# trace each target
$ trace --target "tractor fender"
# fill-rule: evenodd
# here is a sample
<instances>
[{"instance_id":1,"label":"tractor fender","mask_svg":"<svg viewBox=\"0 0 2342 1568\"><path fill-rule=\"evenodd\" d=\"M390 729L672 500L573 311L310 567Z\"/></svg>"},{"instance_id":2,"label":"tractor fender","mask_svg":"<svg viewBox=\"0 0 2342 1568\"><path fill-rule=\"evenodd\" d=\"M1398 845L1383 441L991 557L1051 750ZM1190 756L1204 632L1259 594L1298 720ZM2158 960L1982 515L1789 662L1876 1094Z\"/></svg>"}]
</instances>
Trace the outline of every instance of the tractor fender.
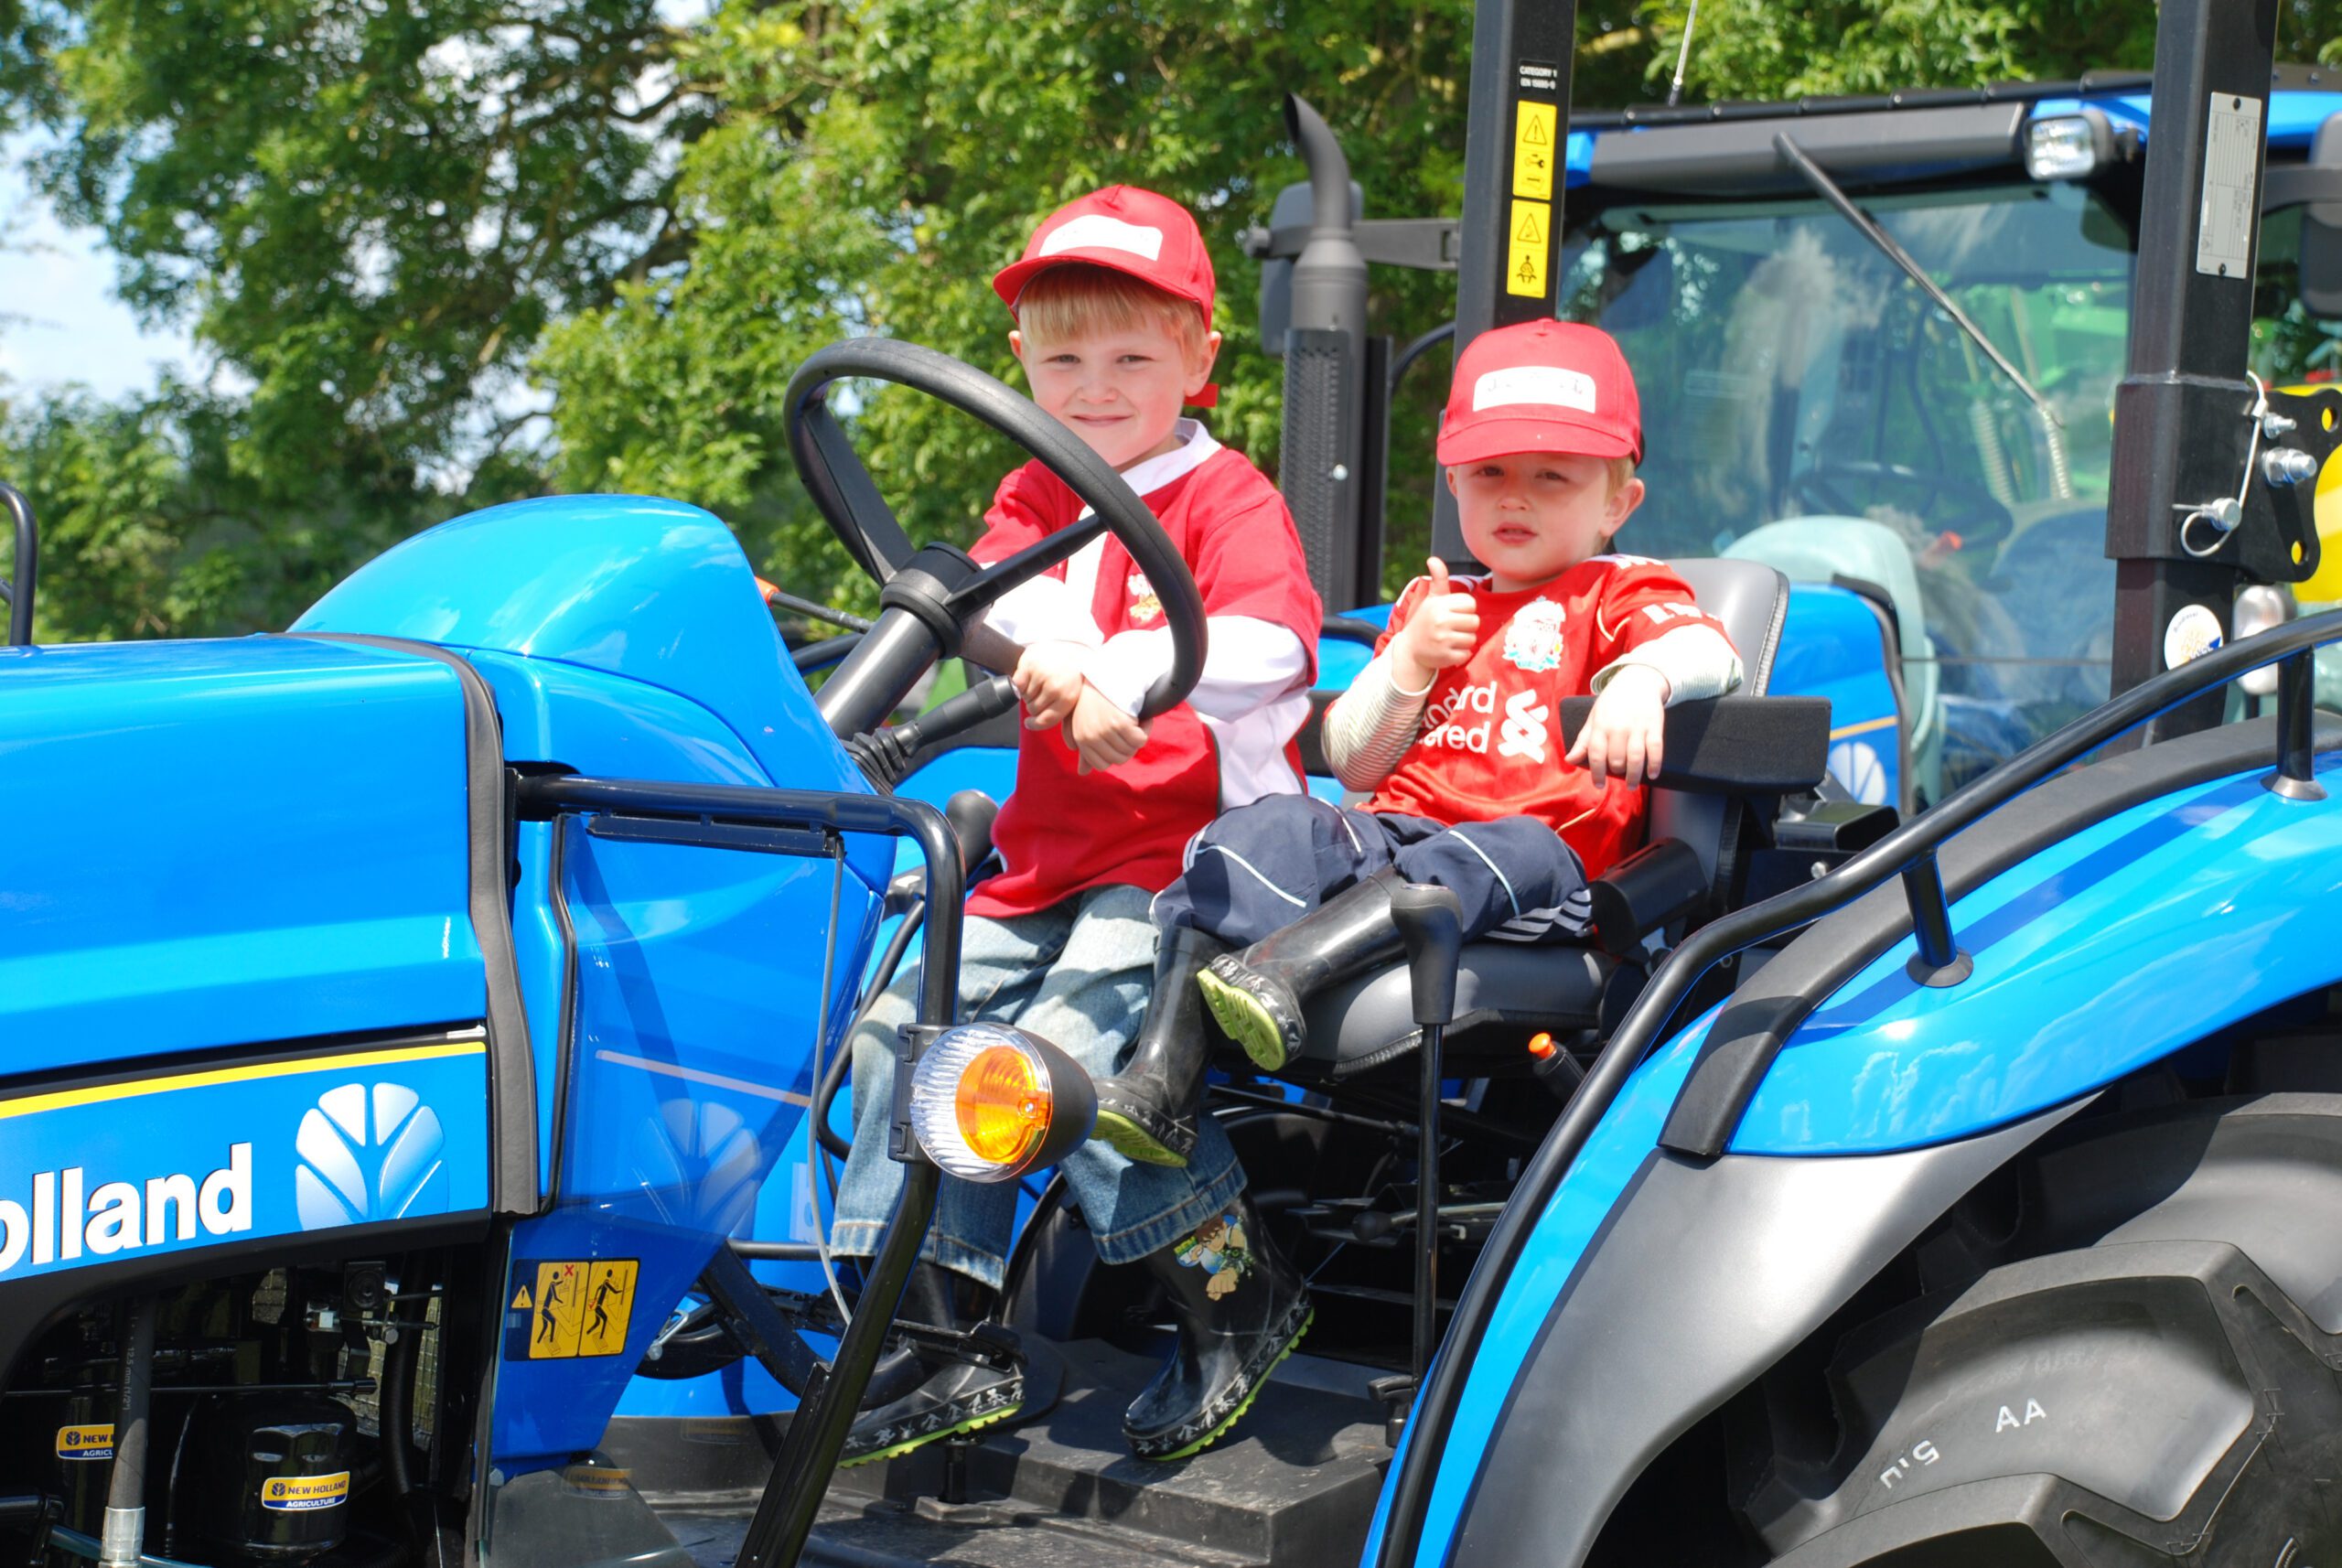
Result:
<instances>
[{"instance_id":1,"label":"tractor fender","mask_svg":"<svg viewBox=\"0 0 2342 1568\"><path fill-rule=\"evenodd\" d=\"M1499 1310L1482 1353L1520 1366L1502 1389L1476 1386L1458 1411L1422 1537L1418 1563L1574 1563L1583 1560L1617 1501L1667 1444L1799 1343L1975 1185L2086 1103L2087 1097L1981 1136L1924 1149L1830 1160L1727 1155L1710 1164L1646 1145L1600 1235L1563 1287L1533 1312ZM1483 1431L1475 1454L1457 1445L1471 1427Z\"/></svg>"}]
</instances>

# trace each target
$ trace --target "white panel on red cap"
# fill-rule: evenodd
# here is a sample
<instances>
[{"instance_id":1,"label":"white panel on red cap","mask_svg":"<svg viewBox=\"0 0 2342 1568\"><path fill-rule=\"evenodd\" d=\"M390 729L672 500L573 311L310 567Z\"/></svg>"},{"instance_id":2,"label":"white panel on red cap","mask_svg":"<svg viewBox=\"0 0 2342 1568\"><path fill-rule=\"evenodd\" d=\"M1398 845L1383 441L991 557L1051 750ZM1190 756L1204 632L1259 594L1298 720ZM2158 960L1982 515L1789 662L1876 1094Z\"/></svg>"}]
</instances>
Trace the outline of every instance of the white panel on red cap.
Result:
<instances>
[{"instance_id":1,"label":"white panel on red cap","mask_svg":"<svg viewBox=\"0 0 2342 1568\"><path fill-rule=\"evenodd\" d=\"M1037 254L1046 258L1079 249L1108 249L1135 254L1150 262L1158 261L1165 237L1161 229L1129 222L1102 214L1091 213L1073 218L1048 234L1042 242Z\"/></svg>"},{"instance_id":2,"label":"white panel on red cap","mask_svg":"<svg viewBox=\"0 0 2342 1568\"><path fill-rule=\"evenodd\" d=\"M1489 371L1478 378L1474 386L1472 409L1476 413L1497 405L1545 404L1592 413L1596 411L1596 392L1595 380L1580 371L1549 365L1521 365Z\"/></svg>"}]
</instances>

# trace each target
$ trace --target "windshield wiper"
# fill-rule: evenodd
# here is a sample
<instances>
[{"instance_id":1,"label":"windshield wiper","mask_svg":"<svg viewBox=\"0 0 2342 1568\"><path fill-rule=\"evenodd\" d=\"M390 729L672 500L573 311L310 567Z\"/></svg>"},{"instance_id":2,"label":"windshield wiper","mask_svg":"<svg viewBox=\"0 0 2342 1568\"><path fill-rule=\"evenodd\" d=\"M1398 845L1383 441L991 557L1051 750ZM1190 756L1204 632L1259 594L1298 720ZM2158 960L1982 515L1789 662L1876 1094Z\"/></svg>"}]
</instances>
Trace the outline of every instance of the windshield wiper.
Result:
<instances>
[{"instance_id":1,"label":"windshield wiper","mask_svg":"<svg viewBox=\"0 0 2342 1568\"><path fill-rule=\"evenodd\" d=\"M1778 133L1772 137L1774 147L1807 184L1876 248L1892 261L1939 306L2053 426L2062 429L2062 421L2043 396L1939 285L1874 219L1858 207L1843 189L1786 133Z\"/></svg>"}]
</instances>

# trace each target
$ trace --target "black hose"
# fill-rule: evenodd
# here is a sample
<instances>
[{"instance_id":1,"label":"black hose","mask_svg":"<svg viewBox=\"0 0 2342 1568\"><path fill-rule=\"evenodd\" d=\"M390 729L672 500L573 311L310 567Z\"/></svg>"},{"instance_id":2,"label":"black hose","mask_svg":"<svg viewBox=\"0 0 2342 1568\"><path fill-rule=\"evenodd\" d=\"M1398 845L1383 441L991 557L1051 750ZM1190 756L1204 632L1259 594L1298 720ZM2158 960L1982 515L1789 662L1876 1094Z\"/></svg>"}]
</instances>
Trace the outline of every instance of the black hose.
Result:
<instances>
[{"instance_id":1,"label":"black hose","mask_svg":"<svg viewBox=\"0 0 2342 1568\"><path fill-rule=\"evenodd\" d=\"M153 1367L158 1304L151 1295L134 1299L125 1308L120 1370L116 1444L111 1472L100 1562L111 1568L136 1563L142 1548Z\"/></svg>"},{"instance_id":2,"label":"black hose","mask_svg":"<svg viewBox=\"0 0 2342 1568\"><path fill-rule=\"evenodd\" d=\"M392 1305L391 1321L397 1333L385 1348L378 1410L378 1421L386 1475L393 1496L403 1500L414 1490L412 1474L413 1392L429 1290L415 1288L421 1283L412 1257L403 1261L397 1277L398 1289Z\"/></svg>"},{"instance_id":3,"label":"black hose","mask_svg":"<svg viewBox=\"0 0 2342 1568\"><path fill-rule=\"evenodd\" d=\"M1436 327L1408 343L1392 360L1387 376L1386 393L1394 393L1406 371L1425 353L1439 343L1452 339L1456 334L1456 322L1450 320Z\"/></svg>"}]
</instances>

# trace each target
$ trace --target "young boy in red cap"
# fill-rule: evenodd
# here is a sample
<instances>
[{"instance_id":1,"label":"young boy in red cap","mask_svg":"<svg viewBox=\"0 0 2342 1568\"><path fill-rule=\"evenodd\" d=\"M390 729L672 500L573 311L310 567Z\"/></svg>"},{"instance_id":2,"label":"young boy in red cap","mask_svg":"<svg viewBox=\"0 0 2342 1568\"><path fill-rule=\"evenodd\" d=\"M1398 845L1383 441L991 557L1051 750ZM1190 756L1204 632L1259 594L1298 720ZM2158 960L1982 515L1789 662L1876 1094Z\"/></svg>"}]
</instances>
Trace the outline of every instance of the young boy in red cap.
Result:
<instances>
[{"instance_id":1,"label":"young boy in red cap","mask_svg":"<svg viewBox=\"0 0 2342 1568\"><path fill-rule=\"evenodd\" d=\"M1186 873L1155 904L1166 945L1183 929L1242 950L1216 957L1198 983L1214 1016L1263 1069L1281 1068L1305 1039L1303 1004L1311 993L1397 954L1390 894L1404 881L1440 884L1458 894L1467 940L1503 926L1582 936L1589 920L1588 880L1642 843L1646 779L1660 773L1663 710L1671 703L1724 693L1740 682L1741 663L1721 625L1699 609L1684 582L1660 562L1607 552L1643 496L1638 398L1617 343L1596 328L1547 319L1483 333L1460 356L1436 454L1457 500L1463 539L1487 575L1452 578L1438 559L1401 595L1370 666L1326 714L1325 749L1347 787L1374 792L1363 810L1341 810L1303 795L1265 800L1225 815L1200 835ZM1593 692L1597 701L1566 756L1557 742L1561 699ZM1131 1091L1112 1080L1100 1088L1101 1103Z\"/></svg>"},{"instance_id":2,"label":"young boy in red cap","mask_svg":"<svg viewBox=\"0 0 2342 1568\"><path fill-rule=\"evenodd\" d=\"M1179 940L1157 948L1149 901L1179 873L1184 845L1222 809L1305 788L1293 738L1306 714L1321 610L1283 498L1242 456L1221 446L1181 408L1212 403L1214 274L1198 226L1184 207L1153 192L1116 186L1069 204L1047 220L994 285L1017 322L1009 337L1037 402L1114 467L1155 515L1195 575L1208 615L1208 655L1188 701L1142 726L1133 714L1173 658L1155 591L1111 534L1003 598L984 618L990 630L1023 647L1013 677L1026 712L1014 789L993 829L1004 870L977 885L967 901L960 977L962 1018L1013 1024L1051 1040L1097 1077L1160 1051L1160 1023L1140 1032L1150 994L1192 997L1197 958ZM1300 1277L1267 1246L1226 1136L1208 1123L1184 1169L1140 1164L1093 1142L1061 1166L1102 1260L1146 1264L1163 1284L1179 1332L1171 1359L1125 1415L1125 1435L1141 1457L1175 1458L1217 1438L1308 1323ZM929 1359L908 1348L882 1361L845 1449L848 1460L883 1456L1014 1413L1024 1401L1022 1369ZM947 1182L902 1314L912 1321L965 1326L984 1314L1003 1283L1016 1205L1015 1186ZM907 972L880 1001L854 1039L856 1132L837 1201L836 1250L865 1258L875 1251L902 1179L886 1153L897 1026L913 1018L918 975ZM1088 510L1055 473L1032 461L1003 480L972 555L993 564L1076 522Z\"/></svg>"}]
</instances>

